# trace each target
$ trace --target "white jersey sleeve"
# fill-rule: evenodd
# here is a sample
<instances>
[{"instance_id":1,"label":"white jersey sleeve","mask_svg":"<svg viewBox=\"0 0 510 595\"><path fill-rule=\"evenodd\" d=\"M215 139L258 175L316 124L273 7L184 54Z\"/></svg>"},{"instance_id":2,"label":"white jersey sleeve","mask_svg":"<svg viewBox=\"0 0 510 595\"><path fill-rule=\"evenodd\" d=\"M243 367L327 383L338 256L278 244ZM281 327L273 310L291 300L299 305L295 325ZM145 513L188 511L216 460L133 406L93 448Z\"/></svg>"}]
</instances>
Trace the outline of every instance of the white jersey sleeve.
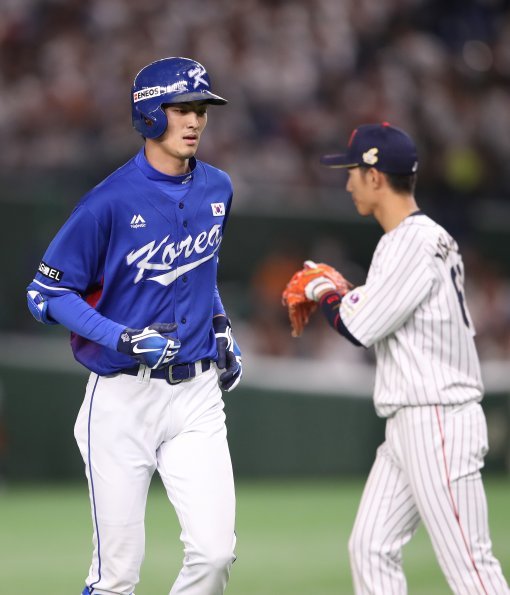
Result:
<instances>
[{"instance_id":1,"label":"white jersey sleeve","mask_svg":"<svg viewBox=\"0 0 510 595\"><path fill-rule=\"evenodd\" d=\"M355 288L343 298L340 308L341 318L349 332L366 347L374 345L377 363L374 399L377 412L382 416L390 415L401 406L440 404L455 404L481 399L483 389L478 358L474 342L474 329L464 297L464 270L457 244L445 230L425 215L406 218L397 228L382 237L375 252L365 285Z\"/></svg>"},{"instance_id":2,"label":"white jersey sleeve","mask_svg":"<svg viewBox=\"0 0 510 595\"><path fill-rule=\"evenodd\" d=\"M428 259L424 258L421 244L413 241L418 230L407 227L394 234L386 234L381 240L375 252L365 285L354 289L343 298L341 309L341 317L350 332L367 348L392 333L402 326L417 307L430 293L435 280L434 276L435 272Z\"/></svg>"}]
</instances>

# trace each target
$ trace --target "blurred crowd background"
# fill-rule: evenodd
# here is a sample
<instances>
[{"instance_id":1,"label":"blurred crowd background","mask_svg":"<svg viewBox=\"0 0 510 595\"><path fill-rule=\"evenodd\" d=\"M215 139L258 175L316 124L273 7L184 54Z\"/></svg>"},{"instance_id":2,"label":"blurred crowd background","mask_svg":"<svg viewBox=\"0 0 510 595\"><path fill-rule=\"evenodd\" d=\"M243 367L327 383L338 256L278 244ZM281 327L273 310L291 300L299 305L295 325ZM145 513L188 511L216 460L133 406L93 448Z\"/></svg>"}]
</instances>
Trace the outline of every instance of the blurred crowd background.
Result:
<instances>
[{"instance_id":1,"label":"blurred crowd background","mask_svg":"<svg viewBox=\"0 0 510 595\"><path fill-rule=\"evenodd\" d=\"M2 133L0 202L10 202L22 186L32 208L52 194L44 180L62 180L67 211L53 226L58 227L82 193L138 150L141 141L131 128L129 92L134 75L147 63L172 54L193 57L204 64L212 77L214 90L230 100L226 108L211 108L208 132L204 135L198 156L229 172L233 180L237 197L225 245L233 246L242 232L257 236L246 254L240 249L228 267L227 292L246 348L263 355L370 360L371 354L347 346L321 321L312 321L306 341L292 340L280 297L285 281L306 256L330 262L358 283L362 283L370 260L356 252L356 237L347 242L348 233L320 232L326 220L337 219L341 230L353 220L340 173L319 167L318 155L342 148L354 127L362 123L386 120L409 131L418 143L420 154L418 201L459 240L466 259L468 300L477 329L481 358L506 360L510 353L510 248L501 238L508 237L510 186L510 1L504 0L192 0L2 0L0 7L0 129ZM38 331L24 310L23 289L55 230L47 226L47 234L28 229L24 240L32 249L15 272L22 282L15 298L2 297L0 323L5 330ZM482 250L480 226L497 245L496 258ZM293 230L298 211L302 227L286 239L286 230ZM266 231L278 219L277 232Z\"/></svg>"}]
</instances>

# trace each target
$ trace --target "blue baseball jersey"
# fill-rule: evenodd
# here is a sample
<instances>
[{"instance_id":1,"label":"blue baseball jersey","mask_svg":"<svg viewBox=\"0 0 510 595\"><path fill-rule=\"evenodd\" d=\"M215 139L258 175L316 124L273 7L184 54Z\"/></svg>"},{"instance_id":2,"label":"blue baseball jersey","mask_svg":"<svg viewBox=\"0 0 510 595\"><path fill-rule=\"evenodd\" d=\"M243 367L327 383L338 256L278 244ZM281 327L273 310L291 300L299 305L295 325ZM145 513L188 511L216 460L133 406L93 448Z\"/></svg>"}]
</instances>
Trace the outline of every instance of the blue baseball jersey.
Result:
<instances>
[{"instance_id":1,"label":"blue baseball jersey","mask_svg":"<svg viewBox=\"0 0 510 595\"><path fill-rule=\"evenodd\" d=\"M215 359L217 354L212 319L215 314L224 313L216 283L218 254L233 195L231 180L226 173L194 158L190 160L191 172L183 176L168 176L156 170L146 161L143 147L138 154L83 197L48 247L35 278L28 288L38 291L50 299L71 292L77 293L105 317L126 327L141 328L155 322L177 322L176 335L182 345L174 363L186 363L205 358ZM109 374L136 365L132 358L72 333L71 342L75 358L87 368L101 375Z\"/></svg>"}]
</instances>

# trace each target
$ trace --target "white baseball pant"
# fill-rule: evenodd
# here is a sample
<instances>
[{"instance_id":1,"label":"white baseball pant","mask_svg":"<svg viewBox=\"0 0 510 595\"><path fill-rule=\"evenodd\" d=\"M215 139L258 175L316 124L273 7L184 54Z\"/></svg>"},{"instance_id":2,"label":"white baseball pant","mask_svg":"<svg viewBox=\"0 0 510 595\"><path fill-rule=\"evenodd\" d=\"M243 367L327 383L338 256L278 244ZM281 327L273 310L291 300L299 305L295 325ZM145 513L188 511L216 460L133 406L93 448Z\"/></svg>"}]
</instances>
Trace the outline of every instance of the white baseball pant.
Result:
<instances>
[{"instance_id":1,"label":"white baseball pant","mask_svg":"<svg viewBox=\"0 0 510 595\"><path fill-rule=\"evenodd\" d=\"M235 559L235 498L232 468L226 433L224 406L215 372L213 368L188 381L171 386L163 378L141 383L136 377L122 374L106 377L91 374L82 406L75 425L75 436L85 463L91 503L93 526L93 557L86 583L95 595L132 595L138 581L145 548L144 518L149 484L154 471L158 471L180 523L184 554L183 566L170 591L171 595L220 595L224 593L232 563Z\"/></svg>"},{"instance_id":2,"label":"white baseball pant","mask_svg":"<svg viewBox=\"0 0 510 595\"><path fill-rule=\"evenodd\" d=\"M457 406L437 406L403 407L387 421L385 442L380 446L366 485L349 542L349 551L356 595L403 595L408 592L402 566L402 547L411 539L422 519L428 532L438 561L452 591L459 595L502 595L510 593L499 563L492 553L486 499L480 471L488 447L486 421L480 404L473 402Z\"/></svg>"}]
</instances>

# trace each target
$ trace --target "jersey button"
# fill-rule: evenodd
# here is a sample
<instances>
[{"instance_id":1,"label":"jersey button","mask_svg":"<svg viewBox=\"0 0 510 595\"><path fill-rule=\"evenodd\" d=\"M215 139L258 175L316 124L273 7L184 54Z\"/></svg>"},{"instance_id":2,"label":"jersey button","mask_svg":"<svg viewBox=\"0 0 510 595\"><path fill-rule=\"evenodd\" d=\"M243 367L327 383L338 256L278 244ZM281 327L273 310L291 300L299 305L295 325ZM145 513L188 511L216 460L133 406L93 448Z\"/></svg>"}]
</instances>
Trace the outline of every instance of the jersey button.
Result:
<instances>
[{"instance_id":1,"label":"jersey button","mask_svg":"<svg viewBox=\"0 0 510 595\"><path fill-rule=\"evenodd\" d=\"M178 206L179 206L180 209L183 209L184 207L184 203L180 202Z\"/></svg>"},{"instance_id":2,"label":"jersey button","mask_svg":"<svg viewBox=\"0 0 510 595\"><path fill-rule=\"evenodd\" d=\"M184 220L183 225L185 228L188 226L188 222L186 221L185 222Z\"/></svg>"},{"instance_id":3,"label":"jersey button","mask_svg":"<svg viewBox=\"0 0 510 595\"><path fill-rule=\"evenodd\" d=\"M183 282L187 282L187 277L185 274L182 278L182 280Z\"/></svg>"},{"instance_id":4,"label":"jersey button","mask_svg":"<svg viewBox=\"0 0 510 595\"><path fill-rule=\"evenodd\" d=\"M186 322L186 318L182 318L181 321L182 324L185 324Z\"/></svg>"}]
</instances>

